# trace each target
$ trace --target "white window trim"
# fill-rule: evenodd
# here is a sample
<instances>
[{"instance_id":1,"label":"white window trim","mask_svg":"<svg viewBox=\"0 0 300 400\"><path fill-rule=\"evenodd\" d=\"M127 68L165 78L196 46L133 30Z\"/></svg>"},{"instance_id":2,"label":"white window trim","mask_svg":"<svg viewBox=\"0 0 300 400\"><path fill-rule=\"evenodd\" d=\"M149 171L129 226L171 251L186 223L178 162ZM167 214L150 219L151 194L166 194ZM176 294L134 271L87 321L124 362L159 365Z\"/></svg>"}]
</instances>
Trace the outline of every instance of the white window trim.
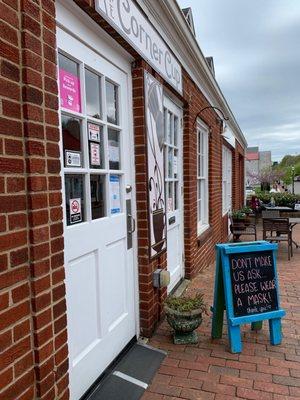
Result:
<instances>
[{"instance_id":1,"label":"white window trim","mask_svg":"<svg viewBox=\"0 0 300 400\"><path fill-rule=\"evenodd\" d=\"M197 232L198 236L200 235L209 228L209 178L208 174L209 160L209 130L207 126L201 121L197 119ZM204 181L204 189L201 193L202 198L199 200L199 192L198 188L201 181ZM203 156L204 171L199 171L199 158ZM199 133L202 137L203 149L200 148L199 143ZM201 202L201 221L199 214L199 202Z\"/></svg>"},{"instance_id":2,"label":"white window trim","mask_svg":"<svg viewBox=\"0 0 300 400\"><path fill-rule=\"evenodd\" d=\"M230 212L232 207L232 153L224 144L222 147L222 208L223 216Z\"/></svg>"}]
</instances>

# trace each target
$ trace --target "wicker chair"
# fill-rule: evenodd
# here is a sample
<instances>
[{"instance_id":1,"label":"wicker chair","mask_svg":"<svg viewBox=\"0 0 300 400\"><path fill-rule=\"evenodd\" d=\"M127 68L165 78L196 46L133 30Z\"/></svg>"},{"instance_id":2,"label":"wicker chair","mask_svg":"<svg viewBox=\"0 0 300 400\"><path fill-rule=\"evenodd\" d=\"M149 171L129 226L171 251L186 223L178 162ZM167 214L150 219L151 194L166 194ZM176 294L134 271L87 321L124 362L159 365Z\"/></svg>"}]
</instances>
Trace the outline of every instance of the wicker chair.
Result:
<instances>
[{"instance_id":1,"label":"wicker chair","mask_svg":"<svg viewBox=\"0 0 300 400\"><path fill-rule=\"evenodd\" d=\"M289 218L263 218L263 239L272 242L287 242L288 246L288 260L290 260L290 257L293 256L292 239L292 233L289 222Z\"/></svg>"},{"instance_id":2,"label":"wicker chair","mask_svg":"<svg viewBox=\"0 0 300 400\"><path fill-rule=\"evenodd\" d=\"M238 241L240 236L245 235L250 236L254 236L256 242L257 238L256 224L254 223L242 221L233 221L232 216L230 216L230 225L231 223L230 229L233 236L233 242Z\"/></svg>"}]
</instances>

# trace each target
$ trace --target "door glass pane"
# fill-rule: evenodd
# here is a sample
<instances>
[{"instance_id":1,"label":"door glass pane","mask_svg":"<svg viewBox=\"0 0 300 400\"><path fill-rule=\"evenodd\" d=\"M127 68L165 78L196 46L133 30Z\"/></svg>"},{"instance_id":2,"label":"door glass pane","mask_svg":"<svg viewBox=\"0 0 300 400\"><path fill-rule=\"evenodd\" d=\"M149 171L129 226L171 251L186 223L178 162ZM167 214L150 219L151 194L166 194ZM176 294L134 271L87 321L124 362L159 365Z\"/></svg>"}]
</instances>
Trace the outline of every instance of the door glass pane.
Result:
<instances>
[{"instance_id":1,"label":"door glass pane","mask_svg":"<svg viewBox=\"0 0 300 400\"><path fill-rule=\"evenodd\" d=\"M168 148L168 176L169 178L173 178L173 150L172 148Z\"/></svg>"},{"instance_id":2,"label":"door glass pane","mask_svg":"<svg viewBox=\"0 0 300 400\"><path fill-rule=\"evenodd\" d=\"M172 113L168 112L167 121L167 140L168 144L172 144L172 135L171 118L171 114Z\"/></svg>"},{"instance_id":3,"label":"door glass pane","mask_svg":"<svg viewBox=\"0 0 300 400\"><path fill-rule=\"evenodd\" d=\"M65 189L66 205L67 225L71 225L83 222L85 218L84 213L84 176L79 174L75 175L70 175L66 174L65 177Z\"/></svg>"},{"instance_id":4,"label":"door glass pane","mask_svg":"<svg viewBox=\"0 0 300 400\"><path fill-rule=\"evenodd\" d=\"M107 121L114 124L118 124L118 90L117 86L108 81L106 81L106 99L107 117Z\"/></svg>"},{"instance_id":5,"label":"door glass pane","mask_svg":"<svg viewBox=\"0 0 300 400\"><path fill-rule=\"evenodd\" d=\"M178 181L174 182L174 209L177 210L178 208L178 182L176 182Z\"/></svg>"},{"instance_id":6,"label":"door glass pane","mask_svg":"<svg viewBox=\"0 0 300 400\"><path fill-rule=\"evenodd\" d=\"M176 149L174 149L173 166L173 171L175 180L177 177L178 179L178 150Z\"/></svg>"},{"instance_id":7,"label":"door glass pane","mask_svg":"<svg viewBox=\"0 0 300 400\"><path fill-rule=\"evenodd\" d=\"M72 60L61 54L59 54L59 81L60 103L61 107L65 108L69 110L77 112L81 112L81 95L80 88L79 67L78 63Z\"/></svg>"},{"instance_id":8,"label":"door glass pane","mask_svg":"<svg viewBox=\"0 0 300 400\"><path fill-rule=\"evenodd\" d=\"M87 129L89 145L89 160L90 168L97 169L103 169L105 164L104 155L103 129L103 127L93 123L87 122Z\"/></svg>"},{"instance_id":9,"label":"door glass pane","mask_svg":"<svg viewBox=\"0 0 300 400\"><path fill-rule=\"evenodd\" d=\"M168 211L173 211L173 206L174 208L173 201L173 182L169 182L168 187Z\"/></svg>"},{"instance_id":10,"label":"door glass pane","mask_svg":"<svg viewBox=\"0 0 300 400\"><path fill-rule=\"evenodd\" d=\"M120 168L120 136L119 132L111 129L108 129L108 148L109 164L109 168L115 170L119 170Z\"/></svg>"},{"instance_id":11,"label":"door glass pane","mask_svg":"<svg viewBox=\"0 0 300 400\"><path fill-rule=\"evenodd\" d=\"M178 144L178 117L174 115L174 145L177 146Z\"/></svg>"},{"instance_id":12,"label":"door glass pane","mask_svg":"<svg viewBox=\"0 0 300 400\"><path fill-rule=\"evenodd\" d=\"M71 117L64 115L63 114L61 118L62 128L63 146L64 156L64 167L81 167L83 164L81 146L81 122L79 119Z\"/></svg>"},{"instance_id":13,"label":"door glass pane","mask_svg":"<svg viewBox=\"0 0 300 400\"><path fill-rule=\"evenodd\" d=\"M105 196L105 176L103 175L90 175L90 179L91 201L91 207L92 219L96 219L104 217L106 215Z\"/></svg>"},{"instance_id":14,"label":"door glass pane","mask_svg":"<svg viewBox=\"0 0 300 400\"><path fill-rule=\"evenodd\" d=\"M86 69L85 72L85 79L86 99L87 115L91 116L95 118L101 118L101 110L100 97L101 93L100 86L100 77L96 74Z\"/></svg>"}]
</instances>

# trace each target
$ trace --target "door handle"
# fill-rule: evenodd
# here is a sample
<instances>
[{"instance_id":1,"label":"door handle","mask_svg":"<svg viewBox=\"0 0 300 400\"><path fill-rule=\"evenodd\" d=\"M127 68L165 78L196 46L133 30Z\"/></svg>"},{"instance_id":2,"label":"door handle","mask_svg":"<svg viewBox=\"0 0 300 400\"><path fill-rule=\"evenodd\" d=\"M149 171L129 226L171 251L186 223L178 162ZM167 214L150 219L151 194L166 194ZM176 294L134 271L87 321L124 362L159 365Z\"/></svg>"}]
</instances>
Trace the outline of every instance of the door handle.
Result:
<instances>
[{"instance_id":1,"label":"door handle","mask_svg":"<svg viewBox=\"0 0 300 400\"><path fill-rule=\"evenodd\" d=\"M130 213L129 215L128 213L127 218L131 220L131 221L130 225L131 229L128 229L128 233L131 234L135 232L136 228L136 222L132 215Z\"/></svg>"}]
</instances>

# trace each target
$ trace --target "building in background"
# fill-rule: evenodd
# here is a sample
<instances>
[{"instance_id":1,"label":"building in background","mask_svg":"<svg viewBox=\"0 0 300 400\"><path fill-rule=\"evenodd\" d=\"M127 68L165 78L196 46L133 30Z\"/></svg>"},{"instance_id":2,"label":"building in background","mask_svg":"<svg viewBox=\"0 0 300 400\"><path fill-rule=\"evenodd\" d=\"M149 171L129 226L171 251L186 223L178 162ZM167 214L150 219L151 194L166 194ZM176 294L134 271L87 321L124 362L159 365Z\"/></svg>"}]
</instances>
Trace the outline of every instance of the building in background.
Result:
<instances>
[{"instance_id":1,"label":"building in background","mask_svg":"<svg viewBox=\"0 0 300 400\"><path fill-rule=\"evenodd\" d=\"M259 151L259 146L253 147L248 147L246 151L245 164L246 174L245 178L246 182L246 186L255 186L260 184L260 174L265 170L272 167L271 151Z\"/></svg>"}]
</instances>

